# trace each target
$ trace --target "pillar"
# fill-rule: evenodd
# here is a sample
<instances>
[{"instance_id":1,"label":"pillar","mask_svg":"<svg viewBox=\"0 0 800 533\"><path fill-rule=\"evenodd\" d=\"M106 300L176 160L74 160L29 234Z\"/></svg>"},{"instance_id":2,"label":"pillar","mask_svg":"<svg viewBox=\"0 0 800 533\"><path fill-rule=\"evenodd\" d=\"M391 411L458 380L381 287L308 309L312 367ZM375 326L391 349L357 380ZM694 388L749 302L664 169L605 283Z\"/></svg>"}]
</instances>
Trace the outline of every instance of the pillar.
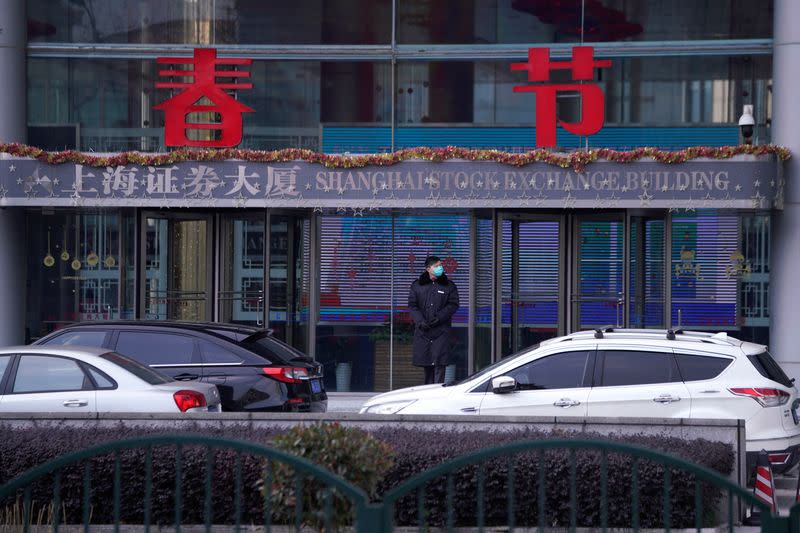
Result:
<instances>
[{"instance_id":1,"label":"pillar","mask_svg":"<svg viewBox=\"0 0 800 533\"><path fill-rule=\"evenodd\" d=\"M0 142L25 142L27 126L26 115L26 62L27 20L24 0L0 0ZM27 258L25 243L25 216L22 208L0 208L0 241L2 248L0 255L0 338L0 346L25 343L26 266ZM0 159L0 165L8 165L7 161Z\"/></svg>"},{"instance_id":2,"label":"pillar","mask_svg":"<svg viewBox=\"0 0 800 533\"><path fill-rule=\"evenodd\" d=\"M792 158L784 164L785 194L783 211L775 211L773 215L773 233L770 282L770 351L791 377L800 378L800 284L798 277L800 266L800 175L800 105L796 96L800 85L800 11L800 3L796 0L775 0L774 7L773 96L772 139L774 143L788 147L792 153Z\"/></svg>"}]
</instances>

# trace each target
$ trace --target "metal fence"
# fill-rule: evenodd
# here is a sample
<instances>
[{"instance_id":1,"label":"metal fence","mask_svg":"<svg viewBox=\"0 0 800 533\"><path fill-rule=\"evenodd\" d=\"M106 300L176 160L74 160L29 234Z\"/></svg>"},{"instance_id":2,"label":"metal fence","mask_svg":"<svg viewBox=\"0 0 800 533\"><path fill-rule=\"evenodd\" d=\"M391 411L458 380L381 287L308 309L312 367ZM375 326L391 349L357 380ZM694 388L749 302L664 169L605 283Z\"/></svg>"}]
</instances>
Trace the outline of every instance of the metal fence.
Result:
<instances>
[{"instance_id":1,"label":"metal fence","mask_svg":"<svg viewBox=\"0 0 800 533\"><path fill-rule=\"evenodd\" d=\"M72 530L90 531L100 525L138 527L147 532L154 527L180 529L186 525L203 526L207 532L217 524L239 531L246 527L265 531L314 529L332 531L349 528L358 533L382 533L409 526L421 532L439 528L448 532L457 527L479 531L500 526L508 531L557 528L575 531L578 527L648 529L724 527L734 532L744 511L760 514L762 532L800 531L800 504L787 516L778 516L748 491L711 470L653 450L611 442L584 440L523 441L471 453L444 463L406 481L385 493L381 501L371 501L369 494L326 469L282 451L242 441L188 434L146 437L104 444L53 459L0 486L0 531Z\"/></svg>"}]
</instances>

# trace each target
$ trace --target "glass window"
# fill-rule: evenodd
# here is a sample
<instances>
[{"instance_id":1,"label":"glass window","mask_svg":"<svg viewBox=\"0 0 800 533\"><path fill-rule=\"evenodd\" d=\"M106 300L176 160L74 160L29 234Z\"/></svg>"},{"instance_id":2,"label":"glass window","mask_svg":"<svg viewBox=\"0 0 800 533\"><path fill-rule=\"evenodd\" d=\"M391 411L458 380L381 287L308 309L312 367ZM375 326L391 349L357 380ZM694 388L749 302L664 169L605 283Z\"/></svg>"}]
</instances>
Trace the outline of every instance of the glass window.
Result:
<instances>
[{"instance_id":1,"label":"glass window","mask_svg":"<svg viewBox=\"0 0 800 533\"><path fill-rule=\"evenodd\" d=\"M720 374L732 361L731 359L720 357L703 356L683 354L676 354L677 361L683 381L696 381L712 379Z\"/></svg>"},{"instance_id":2,"label":"glass window","mask_svg":"<svg viewBox=\"0 0 800 533\"><path fill-rule=\"evenodd\" d=\"M106 332L102 331L97 331L87 330L85 331L78 331L68 332L57 336L49 340L45 345L74 346L80 346L101 347L106 337Z\"/></svg>"},{"instance_id":3,"label":"glass window","mask_svg":"<svg viewBox=\"0 0 800 533\"><path fill-rule=\"evenodd\" d=\"M87 369L97 385L97 389L113 389L117 386L112 380L96 368L87 365Z\"/></svg>"},{"instance_id":4,"label":"glass window","mask_svg":"<svg viewBox=\"0 0 800 533\"><path fill-rule=\"evenodd\" d=\"M118 338L116 351L144 364L148 365L159 364L167 364L172 365L189 364L193 362L194 346L194 339L187 336L162 333L120 331Z\"/></svg>"},{"instance_id":5,"label":"glass window","mask_svg":"<svg viewBox=\"0 0 800 533\"><path fill-rule=\"evenodd\" d=\"M198 340L204 363L224 363L239 364L243 362L241 358L235 354L221 346L215 343L203 340Z\"/></svg>"},{"instance_id":6,"label":"glass window","mask_svg":"<svg viewBox=\"0 0 800 533\"><path fill-rule=\"evenodd\" d=\"M387 151L392 139L387 130L377 134L373 123L389 124L391 119L391 64L387 62L255 61L247 69L254 88L237 91L237 100L255 110L243 116L244 135L238 149L269 149L296 148L320 150L321 125L331 123L349 127L343 133L352 136L366 128L372 135L368 142L377 142ZM113 152L131 150L154 152L164 150L164 112L153 108L177 93L155 88L156 81L166 81L158 77L156 59L140 60L100 59L55 59L31 58L28 62L28 123L30 127L74 124L80 127L79 149L85 151ZM38 128L38 146L54 150L64 148L61 129L49 142L46 129ZM326 139L326 150L337 150L340 146L337 134L344 131L340 129L323 135Z\"/></svg>"},{"instance_id":7,"label":"glass window","mask_svg":"<svg viewBox=\"0 0 800 533\"><path fill-rule=\"evenodd\" d=\"M134 225L124 226L129 235L121 235L120 220L128 220L130 214L126 211L107 210L94 212L88 210L80 213L62 210L49 214L42 214L41 210L28 212L26 219L28 251L27 318L28 343L74 322L80 322L129 318L133 309L133 294L124 291L120 300L120 280L126 276L119 271L122 261L132 261L131 250L120 246L120 239L134 240ZM88 330L70 333L79 337L65 337L66 333L52 340L53 344L101 346L105 333ZM132 276L132 268L127 275Z\"/></svg>"},{"instance_id":8,"label":"glass window","mask_svg":"<svg viewBox=\"0 0 800 533\"><path fill-rule=\"evenodd\" d=\"M671 323L686 328L715 330L737 328L740 309L738 290L739 281L737 275L731 275L732 255L739 247L740 224L738 215L705 209L692 213L675 213L672 219L671 275L672 295Z\"/></svg>"},{"instance_id":9,"label":"glass window","mask_svg":"<svg viewBox=\"0 0 800 533\"><path fill-rule=\"evenodd\" d=\"M120 367L148 383L153 385L163 384L173 381L168 377L155 370L119 353L109 352L99 356L102 358Z\"/></svg>"},{"instance_id":10,"label":"glass window","mask_svg":"<svg viewBox=\"0 0 800 533\"><path fill-rule=\"evenodd\" d=\"M61 357L33 355L24 355L20 359L12 391L18 393L81 390L91 388L91 385L83 371L75 360Z\"/></svg>"},{"instance_id":11,"label":"glass window","mask_svg":"<svg viewBox=\"0 0 800 533\"><path fill-rule=\"evenodd\" d=\"M291 2L265 2L261 0L173 0L166 2L155 0L89 0L78 2L70 0L34 0L28 3L28 37L30 41L108 43L149 43L210 45L217 44L384 44L390 43L392 14L390 0L295 0Z\"/></svg>"},{"instance_id":12,"label":"glass window","mask_svg":"<svg viewBox=\"0 0 800 533\"><path fill-rule=\"evenodd\" d=\"M10 355L3 355L5 356L0 356L0 383L2 380L5 372L8 367L9 363L10 363L11 357Z\"/></svg>"},{"instance_id":13,"label":"glass window","mask_svg":"<svg viewBox=\"0 0 800 533\"><path fill-rule=\"evenodd\" d=\"M681 379L672 354L667 353L632 351L610 351L605 351L605 358L603 370L602 386L616 386L679 382Z\"/></svg>"},{"instance_id":14,"label":"glass window","mask_svg":"<svg viewBox=\"0 0 800 533\"><path fill-rule=\"evenodd\" d=\"M642 41L659 40L768 38L772 36L772 0L757 3L740 0L721 2L706 0L698 4L677 0L664 1L650 0L627 2L620 0L592 0L561 2L526 0L477 0L466 2L459 0L399 0L397 37L400 44L474 44L514 43L580 42L582 33L585 41Z\"/></svg>"},{"instance_id":15,"label":"glass window","mask_svg":"<svg viewBox=\"0 0 800 533\"><path fill-rule=\"evenodd\" d=\"M583 387L589 361L589 352L581 351L557 354L538 359L506 373L517 381L519 390L562 389Z\"/></svg>"},{"instance_id":16,"label":"glass window","mask_svg":"<svg viewBox=\"0 0 800 533\"><path fill-rule=\"evenodd\" d=\"M778 363L774 360L769 352L764 352L753 355L747 355L748 359L763 377L779 383L787 387L793 387L793 380L788 377Z\"/></svg>"}]
</instances>

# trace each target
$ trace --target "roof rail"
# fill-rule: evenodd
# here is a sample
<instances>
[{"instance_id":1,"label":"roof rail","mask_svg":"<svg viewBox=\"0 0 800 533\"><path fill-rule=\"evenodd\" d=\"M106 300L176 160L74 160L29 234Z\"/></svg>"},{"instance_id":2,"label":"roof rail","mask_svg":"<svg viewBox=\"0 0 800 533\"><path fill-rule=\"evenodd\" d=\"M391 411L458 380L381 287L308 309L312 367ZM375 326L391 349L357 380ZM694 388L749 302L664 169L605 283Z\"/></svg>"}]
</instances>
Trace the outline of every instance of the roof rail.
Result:
<instances>
[{"instance_id":1,"label":"roof rail","mask_svg":"<svg viewBox=\"0 0 800 533\"><path fill-rule=\"evenodd\" d=\"M598 328L595 328L594 338L601 339L604 337L604 333L610 333L614 331L614 326L612 325L609 325Z\"/></svg>"},{"instance_id":2,"label":"roof rail","mask_svg":"<svg viewBox=\"0 0 800 533\"><path fill-rule=\"evenodd\" d=\"M669 340L675 340L676 338L676 334L683 334L684 330L679 328L679 329L672 330L674 329L668 329L666 334L666 338Z\"/></svg>"}]
</instances>

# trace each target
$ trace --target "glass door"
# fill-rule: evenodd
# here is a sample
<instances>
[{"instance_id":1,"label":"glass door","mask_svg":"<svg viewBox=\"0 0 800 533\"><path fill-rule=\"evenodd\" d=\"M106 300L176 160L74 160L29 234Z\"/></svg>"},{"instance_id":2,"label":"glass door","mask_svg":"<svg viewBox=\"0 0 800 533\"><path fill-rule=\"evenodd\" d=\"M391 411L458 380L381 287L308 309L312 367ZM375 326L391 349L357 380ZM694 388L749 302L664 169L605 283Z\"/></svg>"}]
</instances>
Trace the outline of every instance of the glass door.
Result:
<instances>
[{"instance_id":1,"label":"glass door","mask_svg":"<svg viewBox=\"0 0 800 533\"><path fill-rule=\"evenodd\" d=\"M273 213L269 215L268 294L268 327L273 330L273 335L302 351L308 353L310 287L311 237L311 218L306 215Z\"/></svg>"},{"instance_id":2,"label":"glass door","mask_svg":"<svg viewBox=\"0 0 800 533\"><path fill-rule=\"evenodd\" d=\"M633 328L665 328L665 290L666 286L665 257L666 243L665 236L666 220L662 217L630 216L629 279L629 308L628 325Z\"/></svg>"},{"instance_id":3,"label":"glass door","mask_svg":"<svg viewBox=\"0 0 800 533\"><path fill-rule=\"evenodd\" d=\"M563 219L559 217L540 218L516 217L510 215L501 218L501 249L499 253L501 261L500 322L500 355L504 357L559 334L563 313L559 296L562 292L563 282Z\"/></svg>"},{"instance_id":4,"label":"glass door","mask_svg":"<svg viewBox=\"0 0 800 533\"><path fill-rule=\"evenodd\" d=\"M212 268L211 230L212 226L210 216L198 214L183 214L145 213L142 218L142 247L141 258L143 265L141 315L148 319L200 321L212 320L210 292L212 284L211 278Z\"/></svg>"},{"instance_id":5,"label":"glass door","mask_svg":"<svg viewBox=\"0 0 800 533\"><path fill-rule=\"evenodd\" d=\"M574 256L571 330L574 331L609 326L623 327L626 322L625 311L626 294L624 281L625 253L625 223L623 215L611 215L577 216L574 222Z\"/></svg>"},{"instance_id":6,"label":"glass door","mask_svg":"<svg viewBox=\"0 0 800 533\"><path fill-rule=\"evenodd\" d=\"M218 314L220 322L260 326L264 325L265 306L264 277L266 231L264 212L248 215L239 214L222 216L220 224L220 236L218 240L220 248L220 277L217 295Z\"/></svg>"}]
</instances>

